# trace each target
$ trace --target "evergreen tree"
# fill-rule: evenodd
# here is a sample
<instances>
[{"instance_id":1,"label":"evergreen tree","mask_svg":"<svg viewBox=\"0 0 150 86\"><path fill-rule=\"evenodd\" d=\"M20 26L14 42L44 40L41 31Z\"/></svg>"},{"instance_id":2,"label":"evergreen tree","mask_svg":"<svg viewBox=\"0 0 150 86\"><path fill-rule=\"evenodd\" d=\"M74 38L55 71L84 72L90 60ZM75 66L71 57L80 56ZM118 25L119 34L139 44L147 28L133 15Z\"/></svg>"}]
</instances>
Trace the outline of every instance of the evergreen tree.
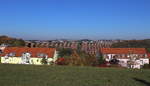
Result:
<instances>
[{"instance_id":1,"label":"evergreen tree","mask_svg":"<svg viewBox=\"0 0 150 86\"><path fill-rule=\"evenodd\" d=\"M97 64L100 65L105 63L105 59L103 57L100 53L97 53L96 57L97 59Z\"/></svg>"}]
</instances>

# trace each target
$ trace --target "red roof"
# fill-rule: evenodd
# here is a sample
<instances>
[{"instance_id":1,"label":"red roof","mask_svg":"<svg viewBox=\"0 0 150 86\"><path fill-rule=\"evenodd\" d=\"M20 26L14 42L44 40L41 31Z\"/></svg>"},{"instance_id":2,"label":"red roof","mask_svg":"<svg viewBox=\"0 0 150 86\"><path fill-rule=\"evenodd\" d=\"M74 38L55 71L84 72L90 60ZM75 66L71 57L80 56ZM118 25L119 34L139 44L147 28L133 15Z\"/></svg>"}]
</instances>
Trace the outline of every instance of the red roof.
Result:
<instances>
[{"instance_id":1,"label":"red roof","mask_svg":"<svg viewBox=\"0 0 150 86\"><path fill-rule=\"evenodd\" d=\"M100 53L105 54L127 54L131 53L136 54L146 54L147 53L145 48L101 48L100 51Z\"/></svg>"},{"instance_id":2,"label":"red roof","mask_svg":"<svg viewBox=\"0 0 150 86\"><path fill-rule=\"evenodd\" d=\"M4 55L11 53L15 53L15 56L18 57L22 56L23 53L27 52L31 54L31 57L39 57L37 55L41 53L49 55L47 56L49 57L53 57L56 49L54 48L34 48L20 47L9 47L5 48L3 53L2 56L6 56Z\"/></svg>"}]
</instances>

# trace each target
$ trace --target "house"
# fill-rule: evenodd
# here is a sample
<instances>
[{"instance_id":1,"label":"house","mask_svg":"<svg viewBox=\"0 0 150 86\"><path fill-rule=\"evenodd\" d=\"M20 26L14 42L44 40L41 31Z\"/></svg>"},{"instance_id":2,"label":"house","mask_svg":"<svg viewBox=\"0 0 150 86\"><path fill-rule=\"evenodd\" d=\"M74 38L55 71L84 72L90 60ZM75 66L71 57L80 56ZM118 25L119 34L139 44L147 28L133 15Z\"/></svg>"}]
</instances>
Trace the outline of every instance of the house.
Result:
<instances>
[{"instance_id":1,"label":"house","mask_svg":"<svg viewBox=\"0 0 150 86\"><path fill-rule=\"evenodd\" d=\"M42 64L41 60L42 62L42 59L46 59L46 60L48 63L49 65L51 62L55 62L57 59L57 54L58 56L56 49L54 48L35 48L19 47L6 47L1 55L1 63L17 64L31 64L40 65Z\"/></svg>"},{"instance_id":2,"label":"house","mask_svg":"<svg viewBox=\"0 0 150 86\"><path fill-rule=\"evenodd\" d=\"M141 68L141 66L143 66L145 64L149 64L149 60L146 49L144 48L101 48L100 51L101 55L105 58L105 60L109 62L110 61L113 59L115 59L119 60L119 64L124 67L137 68Z\"/></svg>"}]
</instances>

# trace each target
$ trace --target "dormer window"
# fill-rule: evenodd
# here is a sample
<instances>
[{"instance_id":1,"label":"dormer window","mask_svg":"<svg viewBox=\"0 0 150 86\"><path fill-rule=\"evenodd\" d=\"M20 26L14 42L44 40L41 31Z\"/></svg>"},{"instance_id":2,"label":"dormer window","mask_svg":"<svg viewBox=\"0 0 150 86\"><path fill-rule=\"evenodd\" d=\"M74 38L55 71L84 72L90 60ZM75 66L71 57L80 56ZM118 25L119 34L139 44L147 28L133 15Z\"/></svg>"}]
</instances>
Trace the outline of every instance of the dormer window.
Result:
<instances>
[{"instance_id":1,"label":"dormer window","mask_svg":"<svg viewBox=\"0 0 150 86\"><path fill-rule=\"evenodd\" d=\"M12 52L8 54L9 57L13 57L17 54L13 52Z\"/></svg>"},{"instance_id":2,"label":"dormer window","mask_svg":"<svg viewBox=\"0 0 150 86\"><path fill-rule=\"evenodd\" d=\"M47 56L47 54L43 53L38 53L37 56L38 57L42 58Z\"/></svg>"}]
</instances>

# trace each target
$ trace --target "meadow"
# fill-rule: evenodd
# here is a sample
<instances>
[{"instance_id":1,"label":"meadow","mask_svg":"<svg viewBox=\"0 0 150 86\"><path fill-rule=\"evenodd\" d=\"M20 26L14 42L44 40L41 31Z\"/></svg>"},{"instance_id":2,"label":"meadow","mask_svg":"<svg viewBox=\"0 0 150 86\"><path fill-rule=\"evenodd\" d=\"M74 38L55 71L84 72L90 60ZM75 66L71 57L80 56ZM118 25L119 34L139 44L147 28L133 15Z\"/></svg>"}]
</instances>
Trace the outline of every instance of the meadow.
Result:
<instances>
[{"instance_id":1,"label":"meadow","mask_svg":"<svg viewBox=\"0 0 150 86\"><path fill-rule=\"evenodd\" d=\"M150 86L150 70L146 69L136 70L138 69L130 69L112 68L106 68L88 67L81 67L63 66L48 66L44 65L42 66L24 65L20 65L4 64L0 64L0 86Z\"/></svg>"}]
</instances>

